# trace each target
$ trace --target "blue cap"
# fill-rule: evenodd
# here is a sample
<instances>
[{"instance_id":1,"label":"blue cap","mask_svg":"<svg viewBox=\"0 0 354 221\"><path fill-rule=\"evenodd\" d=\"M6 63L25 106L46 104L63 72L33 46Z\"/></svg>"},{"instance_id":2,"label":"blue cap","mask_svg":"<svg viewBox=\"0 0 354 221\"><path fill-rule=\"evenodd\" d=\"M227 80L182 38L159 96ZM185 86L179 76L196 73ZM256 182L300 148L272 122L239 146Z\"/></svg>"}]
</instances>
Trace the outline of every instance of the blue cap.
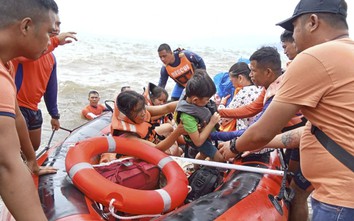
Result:
<instances>
[{"instance_id":1,"label":"blue cap","mask_svg":"<svg viewBox=\"0 0 354 221\"><path fill-rule=\"evenodd\" d=\"M293 21L301 15L311 13L330 13L342 15L345 19L347 17L347 13L346 9L342 7L341 0L301 0L296 7L292 16L292 17L289 18L283 21L276 24L277 25L282 27L287 30L292 31L293 31L294 27L293 25Z\"/></svg>"}]
</instances>

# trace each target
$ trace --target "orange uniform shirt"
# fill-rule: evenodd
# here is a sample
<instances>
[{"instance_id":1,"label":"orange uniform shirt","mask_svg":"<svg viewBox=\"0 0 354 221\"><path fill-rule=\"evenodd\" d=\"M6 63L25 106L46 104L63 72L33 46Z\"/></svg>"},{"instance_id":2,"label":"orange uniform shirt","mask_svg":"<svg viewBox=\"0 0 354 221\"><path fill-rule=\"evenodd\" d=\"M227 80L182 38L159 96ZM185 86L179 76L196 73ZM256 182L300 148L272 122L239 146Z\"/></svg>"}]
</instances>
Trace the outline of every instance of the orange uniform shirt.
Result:
<instances>
[{"instance_id":1,"label":"orange uniform shirt","mask_svg":"<svg viewBox=\"0 0 354 221\"><path fill-rule=\"evenodd\" d=\"M274 101L300 105L302 113L308 120L305 131L301 138L300 148L301 166L304 176L311 182L315 189L312 196L319 201L330 204L352 208L354 208L353 188L354 184L354 173L340 162L325 149L317 140L310 130L312 124L316 126L325 133L337 143L354 156L354 71L352 67L354 59L354 41L347 39L340 39L317 45L306 50L296 56L292 63L288 68L282 86L274 97Z\"/></svg>"},{"instance_id":2,"label":"orange uniform shirt","mask_svg":"<svg viewBox=\"0 0 354 221\"><path fill-rule=\"evenodd\" d=\"M14 82L13 78L10 74L9 71L11 68L12 63L9 63L5 65L0 61L0 80L1 84L0 91L0 116L4 116L15 117L16 88Z\"/></svg>"},{"instance_id":3,"label":"orange uniform shirt","mask_svg":"<svg viewBox=\"0 0 354 221\"><path fill-rule=\"evenodd\" d=\"M102 114L102 112L106 109L103 105L99 104L98 105L97 107L94 107L90 105L86 106L82 111L82 114L86 119L91 120L98 116L98 115Z\"/></svg>"}]
</instances>

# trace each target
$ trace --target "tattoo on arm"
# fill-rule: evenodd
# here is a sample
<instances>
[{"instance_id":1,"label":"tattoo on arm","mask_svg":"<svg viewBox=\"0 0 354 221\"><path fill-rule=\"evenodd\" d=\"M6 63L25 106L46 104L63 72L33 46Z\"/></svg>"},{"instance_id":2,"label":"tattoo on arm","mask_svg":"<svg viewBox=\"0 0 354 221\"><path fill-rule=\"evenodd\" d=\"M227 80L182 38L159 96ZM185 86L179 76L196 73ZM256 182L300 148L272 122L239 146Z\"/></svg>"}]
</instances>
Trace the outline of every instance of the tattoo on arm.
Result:
<instances>
[{"instance_id":1,"label":"tattoo on arm","mask_svg":"<svg viewBox=\"0 0 354 221\"><path fill-rule=\"evenodd\" d=\"M284 148L295 148L299 146L301 134L298 130L293 131L292 129L291 131L284 132L283 135L281 137L282 144L284 145Z\"/></svg>"}]
</instances>

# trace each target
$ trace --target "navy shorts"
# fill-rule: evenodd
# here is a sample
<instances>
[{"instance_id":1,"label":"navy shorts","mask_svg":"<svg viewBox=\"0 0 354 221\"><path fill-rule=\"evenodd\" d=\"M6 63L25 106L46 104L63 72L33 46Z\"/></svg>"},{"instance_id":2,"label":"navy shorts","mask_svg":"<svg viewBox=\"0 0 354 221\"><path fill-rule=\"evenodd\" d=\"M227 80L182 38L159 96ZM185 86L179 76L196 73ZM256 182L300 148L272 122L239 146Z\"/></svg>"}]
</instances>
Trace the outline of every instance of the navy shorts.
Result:
<instances>
[{"instance_id":1,"label":"navy shorts","mask_svg":"<svg viewBox=\"0 0 354 221\"><path fill-rule=\"evenodd\" d=\"M20 107L20 110L25 119L28 130L35 130L41 128L43 121L42 114L40 109L37 110L39 111L35 111L24 107Z\"/></svg>"},{"instance_id":2,"label":"navy shorts","mask_svg":"<svg viewBox=\"0 0 354 221\"><path fill-rule=\"evenodd\" d=\"M214 157L217 151L217 149L212 143L210 140L206 140L201 146L197 147L193 144L194 145L191 145L193 149L197 150L203 154L211 158L215 158Z\"/></svg>"}]
</instances>

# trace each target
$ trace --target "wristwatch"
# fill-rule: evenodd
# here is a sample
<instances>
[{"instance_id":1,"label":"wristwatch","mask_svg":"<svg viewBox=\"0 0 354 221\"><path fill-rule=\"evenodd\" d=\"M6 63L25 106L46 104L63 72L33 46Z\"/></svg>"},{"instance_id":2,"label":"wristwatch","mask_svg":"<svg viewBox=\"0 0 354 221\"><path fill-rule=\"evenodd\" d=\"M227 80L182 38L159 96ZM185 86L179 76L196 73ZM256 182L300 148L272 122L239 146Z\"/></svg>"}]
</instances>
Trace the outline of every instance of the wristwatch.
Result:
<instances>
[{"instance_id":1,"label":"wristwatch","mask_svg":"<svg viewBox=\"0 0 354 221\"><path fill-rule=\"evenodd\" d=\"M59 113L55 115L51 115L52 119L56 119L59 120L60 118L60 114Z\"/></svg>"},{"instance_id":2,"label":"wristwatch","mask_svg":"<svg viewBox=\"0 0 354 221\"><path fill-rule=\"evenodd\" d=\"M240 153L236 148L236 138L235 138L231 140L230 143L230 149L235 155L236 153L236 156L240 154Z\"/></svg>"}]
</instances>

